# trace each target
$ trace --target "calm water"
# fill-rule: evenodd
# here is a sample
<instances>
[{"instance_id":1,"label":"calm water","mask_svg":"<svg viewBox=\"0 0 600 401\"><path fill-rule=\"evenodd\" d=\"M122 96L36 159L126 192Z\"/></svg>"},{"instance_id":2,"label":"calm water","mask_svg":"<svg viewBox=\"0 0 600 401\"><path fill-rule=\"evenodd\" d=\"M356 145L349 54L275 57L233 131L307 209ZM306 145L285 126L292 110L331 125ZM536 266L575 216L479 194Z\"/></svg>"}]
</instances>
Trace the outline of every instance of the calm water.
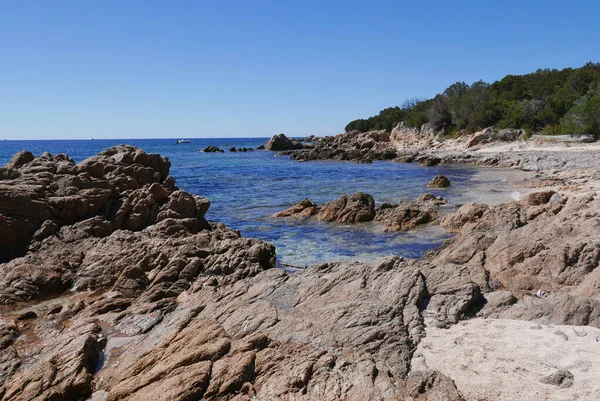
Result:
<instances>
[{"instance_id":1,"label":"calm water","mask_svg":"<svg viewBox=\"0 0 600 401\"><path fill-rule=\"evenodd\" d=\"M279 262L299 266L320 262L348 259L373 260L383 256L398 254L410 257L419 257L427 250L438 246L449 236L441 227L433 226L404 233L383 233L370 223L350 226L284 219L273 219L271 215L306 197L314 202L323 203L345 194L361 191L371 194L377 202L398 202L415 198L425 191L427 182L436 174L444 174L454 183L450 189L434 191L450 201L451 205L446 210L451 211L456 206L469 201L497 202L507 200L513 196L514 186L523 177L515 171L486 169L471 167L441 166L425 168L410 164L379 162L367 165L348 162L321 161L300 163L284 157L275 157L275 152L259 151L244 153L200 153L196 151L208 145L224 147L256 147L265 142L267 138L237 139L192 139L190 144L176 144L174 139L132 140L32 141L0 141L0 166L8 161L14 153L26 149L39 156L44 150L53 153L66 153L78 162L106 148L122 143L138 146L150 153L159 153L169 157L172 163L171 175L175 177L180 188L210 198L212 204L207 216L210 220L221 221L231 228L239 230L245 236L263 239L276 245Z\"/></svg>"}]
</instances>

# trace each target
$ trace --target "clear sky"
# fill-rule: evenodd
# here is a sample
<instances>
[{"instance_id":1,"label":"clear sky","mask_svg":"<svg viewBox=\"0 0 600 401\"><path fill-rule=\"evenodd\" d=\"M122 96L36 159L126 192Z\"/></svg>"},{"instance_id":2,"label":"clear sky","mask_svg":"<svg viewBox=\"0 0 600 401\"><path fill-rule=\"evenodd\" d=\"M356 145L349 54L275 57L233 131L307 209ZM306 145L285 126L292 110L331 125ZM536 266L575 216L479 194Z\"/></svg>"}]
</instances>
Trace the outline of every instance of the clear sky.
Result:
<instances>
[{"instance_id":1,"label":"clear sky","mask_svg":"<svg viewBox=\"0 0 600 401\"><path fill-rule=\"evenodd\" d=\"M600 1L515 1L306 1L91 1L0 1L0 139L111 138L269 136L282 131L293 136L338 134L350 120L371 116L386 107L400 104L409 97L431 97L456 81L496 80L507 74L524 74L540 68L578 67L589 61L600 61Z\"/></svg>"}]
</instances>

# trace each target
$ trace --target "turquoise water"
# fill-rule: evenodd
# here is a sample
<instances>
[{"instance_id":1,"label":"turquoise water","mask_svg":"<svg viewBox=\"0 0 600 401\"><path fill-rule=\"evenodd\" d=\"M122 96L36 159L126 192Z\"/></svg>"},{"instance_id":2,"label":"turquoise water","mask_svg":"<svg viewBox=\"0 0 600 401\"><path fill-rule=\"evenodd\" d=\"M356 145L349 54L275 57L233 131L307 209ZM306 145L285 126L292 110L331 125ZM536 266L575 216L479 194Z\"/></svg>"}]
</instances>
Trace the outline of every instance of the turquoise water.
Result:
<instances>
[{"instance_id":1,"label":"turquoise water","mask_svg":"<svg viewBox=\"0 0 600 401\"><path fill-rule=\"evenodd\" d=\"M427 250L438 246L450 236L438 226L432 226L405 233L384 233L371 223L355 225L344 225L271 218L271 214L284 209L306 197L314 202L323 203L345 194L361 191L371 194L377 202L398 202L413 199L426 191L425 185L435 174L443 174L453 182L452 188L433 192L446 198L452 203L446 210L466 202L477 200L491 188L495 188L494 198L510 197L505 178L501 170L484 170L474 167L440 166L426 168L415 165L386 162L359 164L348 162L320 161L299 163L284 157L276 157L274 152L258 151L243 153L198 153L198 149L211 145L223 147L256 147L265 142L267 138L237 139L192 139L190 144L176 144L174 139L130 140L32 141L0 141L0 166L8 161L14 153L26 149L39 156L44 150L53 153L66 153L78 162L108 147L123 143L137 146L149 153L159 153L168 157L172 163L171 174L175 177L180 188L209 198L212 205L207 215L208 219L222 222L246 236L262 239L277 245L278 262L296 266L304 266L313 263L348 259L371 260L390 255L420 257Z\"/></svg>"}]
</instances>

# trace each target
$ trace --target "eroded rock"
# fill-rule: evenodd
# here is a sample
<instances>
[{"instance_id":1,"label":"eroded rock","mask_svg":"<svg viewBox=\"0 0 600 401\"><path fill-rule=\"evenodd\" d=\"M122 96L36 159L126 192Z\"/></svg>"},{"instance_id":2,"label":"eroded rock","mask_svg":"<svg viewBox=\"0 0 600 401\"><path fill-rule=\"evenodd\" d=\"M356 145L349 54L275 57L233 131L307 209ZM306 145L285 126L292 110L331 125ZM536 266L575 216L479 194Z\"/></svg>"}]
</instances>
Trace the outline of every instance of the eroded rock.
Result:
<instances>
[{"instance_id":1,"label":"eroded rock","mask_svg":"<svg viewBox=\"0 0 600 401\"><path fill-rule=\"evenodd\" d=\"M272 216L275 217L286 217L305 218L313 216L319 213L321 207L313 203L309 199L305 198L305 199L285 210L277 213Z\"/></svg>"},{"instance_id":2,"label":"eroded rock","mask_svg":"<svg viewBox=\"0 0 600 401\"><path fill-rule=\"evenodd\" d=\"M319 160L342 160L353 161L361 163L370 163L376 160L393 160L397 155L390 141L390 136L388 132L383 130L364 133L354 131L334 136L329 136L321 138L317 141L313 138L313 146L309 148L299 151L282 152L281 154L288 155L293 159L300 161Z\"/></svg>"},{"instance_id":3,"label":"eroded rock","mask_svg":"<svg viewBox=\"0 0 600 401\"><path fill-rule=\"evenodd\" d=\"M281 133L274 136L264 145L264 149L267 150L275 151L294 150L303 149L303 145L299 142L290 140L285 134Z\"/></svg>"},{"instance_id":4,"label":"eroded rock","mask_svg":"<svg viewBox=\"0 0 600 401\"><path fill-rule=\"evenodd\" d=\"M438 212L432 207L426 206L422 206L415 204L406 204L402 205L385 205L388 207L382 207L377 210L376 221L384 225L384 231L404 231L412 229L418 226L430 223L436 221L438 217Z\"/></svg>"},{"instance_id":5,"label":"eroded rock","mask_svg":"<svg viewBox=\"0 0 600 401\"><path fill-rule=\"evenodd\" d=\"M442 175L436 175L427 185L428 188L438 188L436 189L450 187L451 183L449 179Z\"/></svg>"},{"instance_id":6,"label":"eroded rock","mask_svg":"<svg viewBox=\"0 0 600 401\"><path fill-rule=\"evenodd\" d=\"M554 191L533 193L523 201L504 204L491 208L474 204L466 205L453 215L447 216L441 224L460 232L440 253L434 262L438 264L450 264L468 266L472 278L485 292L501 289L509 291L519 299L509 308L501 307L495 312L489 307L483 308L486 316L528 319L537 319L545 323L600 326L600 304L596 299L599 280L596 273L600 258L600 241L589 235L600 222L598 201L588 194L572 197L564 204L549 201ZM538 298L537 293L550 295Z\"/></svg>"},{"instance_id":7,"label":"eroded rock","mask_svg":"<svg viewBox=\"0 0 600 401\"><path fill-rule=\"evenodd\" d=\"M561 388L567 388L572 386L574 378L573 374L567 370L559 370L551 375L542 377L540 380L541 383L554 385Z\"/></svg>"},{"instance_id":8,"label":"eroded rock","mask_svg":"<svg viewBox=\"0 0 600 401\"><path fill-rule=\"evenodd\" d=\"M320 211L316 216L317 220L329 222L335 221L341 223L352 223L365 222L373 220L375 216L375 202L371 195L359 192L351 195L343 195L339 198L333 201L324 204Z\"/></svg>"}]
</instances>

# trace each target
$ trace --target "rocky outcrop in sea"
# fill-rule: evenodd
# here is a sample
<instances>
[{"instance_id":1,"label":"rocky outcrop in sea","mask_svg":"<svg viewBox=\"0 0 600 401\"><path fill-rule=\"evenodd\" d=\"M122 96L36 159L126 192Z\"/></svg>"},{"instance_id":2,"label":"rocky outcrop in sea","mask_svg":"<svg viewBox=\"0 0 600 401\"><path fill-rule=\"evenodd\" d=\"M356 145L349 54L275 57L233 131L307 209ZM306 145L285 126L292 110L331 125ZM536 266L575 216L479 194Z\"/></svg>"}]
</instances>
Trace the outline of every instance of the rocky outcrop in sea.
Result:
<instances>
[{"instance_id":1,"label":"rocky outcrop in sea","mask_svg":"<svg viewBox=\"0 0 600 401\"><path fill-rule=\"evenodd\" d=\"M297 151L280 152L281 155L287 155L291 158L299 161L322 160L343 160L354 161L362 163L370 163L376 160L391 160L396 157L396 153L390 143L390 139L389 134L384 131L375 131L361 134L358 130L332 137L327 137L319 138L318 142L313 142L314 148Z\"/></svg>"},{"instance_id":2,"label":"rocky outcrop in sea","mask_svg":"<svg viewBox=\"0 0 600 401\"><path fill-rule=\"evenodd\" d=\"M337 199L320 206L307 199L305 199L285 210L274 214L274 217L312 218L318 221L355 224L374 221L387 232L404 231L423 225L436 222L439 216L436 207L448 203L443 198L437 197L432 194L424 194L414 201L402 204L396 204L384 203L376 208L375 201L371 195L359 192L351 195L343 195Z\"/></svg>"},{"instance_id":3,"label":"rocky outcrop in sea","mask_svg":"<svg viewBox=\"0 0 600 401\"><path fill-rule=\"evenodd\" d=\"M281 133L272 137L264 146L264 150L279 151L292 150L303 149L304 147L301 142L297 141L293 141L288 138L285 134Z\"/></svg>"}]
</instances>

